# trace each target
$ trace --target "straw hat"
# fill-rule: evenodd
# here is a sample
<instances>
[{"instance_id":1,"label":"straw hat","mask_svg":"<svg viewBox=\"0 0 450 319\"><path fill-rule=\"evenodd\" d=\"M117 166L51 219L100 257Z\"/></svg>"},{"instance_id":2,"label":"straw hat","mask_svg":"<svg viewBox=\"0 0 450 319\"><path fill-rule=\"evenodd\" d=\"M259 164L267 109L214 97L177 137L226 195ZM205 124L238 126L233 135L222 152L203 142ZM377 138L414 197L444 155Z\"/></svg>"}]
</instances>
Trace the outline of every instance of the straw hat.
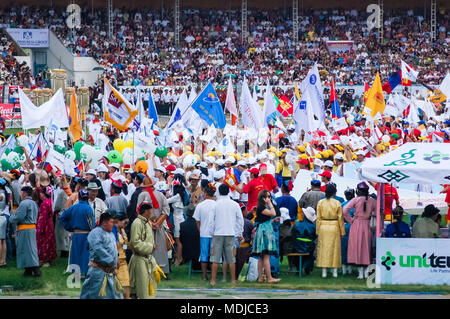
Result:
<instances>
[{"instance_id":1,"label":"straw hat","mask_svg":"<svg viewBox=\"0 0 450 319\"><path fill-rule=\"evenodd\" d=\"M45 170L39 169L35 171L36 178L38 178L40 182L40 185L44 187L50 185L50 180L48 174Z\"/></svg>"},{"instance_id":2,"label":"straw hat","mask_svg":"<svg viewBox=\"0 0 450 319\"><path fill-rule=\"evenodd\" d=\"M156 184L154 180L153 182L153 179L149 177L145 177L143 181L143 185L141 186L146 187L152 187Z\"/></svg>"}]
</instances>

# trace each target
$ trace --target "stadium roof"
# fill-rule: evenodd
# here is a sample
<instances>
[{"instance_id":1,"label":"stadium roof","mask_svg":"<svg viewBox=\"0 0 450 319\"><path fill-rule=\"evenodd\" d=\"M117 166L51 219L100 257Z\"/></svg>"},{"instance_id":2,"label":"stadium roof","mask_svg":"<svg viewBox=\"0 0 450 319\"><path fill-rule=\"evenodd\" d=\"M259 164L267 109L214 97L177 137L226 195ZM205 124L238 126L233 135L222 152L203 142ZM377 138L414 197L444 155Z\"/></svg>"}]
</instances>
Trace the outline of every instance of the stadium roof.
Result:
<instances>
[{"instance_id":1,"label":"stadium roof","mask_svg":"<svg viewBox=\"0 0 450 319\"><path fill-rule=\"evenodd\" d=\"M342 0L338 1L334 0L298 0L299 9L306 8L339 8L365 10L368 5L372 3L377 4L378 0ZM185 9L189 8L196 9L239 9L241 6L241 0L180 0L180 8ZM140 8L144 7L158 9L162 7L167 8L173 8L175 0L157 0L153 1L143 0L113 0L113 7ZM249 9L254 8L266 8L270 9L283 8L292 8L292 0L283 0L279 1L271 0L247 0L247 5ZM10 4L19 5L24 4L38 6L49 6L51 2L53 6L65 7L72 1L64 0L6 0L1 2L0 7ZM419 8L423 9L426 6L429 11L431 0L409 0L407 1L384 1L384 9L397 8ZM75 0L74 2L82 6L84 6L100 8L107 6L107 0ZM437 8L450 8L450 0L437 0Z\"/></svg>"}]
</instances>

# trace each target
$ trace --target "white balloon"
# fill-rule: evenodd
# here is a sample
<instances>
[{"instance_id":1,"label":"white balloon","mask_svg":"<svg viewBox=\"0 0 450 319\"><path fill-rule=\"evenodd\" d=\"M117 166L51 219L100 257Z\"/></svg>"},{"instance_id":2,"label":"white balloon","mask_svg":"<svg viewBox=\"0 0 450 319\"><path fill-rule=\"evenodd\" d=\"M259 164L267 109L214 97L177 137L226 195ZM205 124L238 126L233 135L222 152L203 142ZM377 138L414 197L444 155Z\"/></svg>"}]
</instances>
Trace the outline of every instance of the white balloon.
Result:
<instances>
[{"instance_id":1,"label":"white balloon","mask_svg":"<svg viewBox=\"0 0 450 319\"><path fill-rule=\"evenodd\" d=\"M132 153L127 153L123 155L123 164L126 165L132 165L133 161L133 158Z\"/></svg>"},{"instance_id":2,"label":"white balloon","mask_svg":"<svg viewBox=\"0 0 450 319\"><path fill-rule=\"evenodd\" d=\"M92 161L93 159L95 150L94 149L92 146L85 144L80 150L80 154L81 158L87 161Z\"/></svg>"},{"instance_id":3,"label":"white balloon","mask_svg":"<svg viewBox=\"0 0 450 319\"><path fill-rule=\"evenodd\" d=\"M188 154L183 160L183 166L186 167L193 167L197 163L197 159L196 159L195 155L191 154Z\"/></svg>"},{"instance_id":4,"label":"white balloon","mask_svg":"<svg viewBox=\"0 0 450 319\"><path fill-rule=\"evenodd\" d=\"M390 136L386 135L383 135L382 137L382 141L385 143L389 143L390 141Z\"/></svg>"},{"instance_id":5,"label":"white balloon","mask_svg":"<svg viewBox=\"0 0 450 319\"><path fill-rule=\"evenodd\" d=\"M74 151L70 150L65 153L65 158L68 159L72 160L73 162L76 158L76 155Z\"/></svg>"},{"instance_id":6,"label":"white balloon","mask_svg":"<svg viewBox=\"0 0 450 319\"><path fill-rule=\"evenodd\" d=\"M98 146L94 146L93 151L93 161L99 161L103 156L103 152L102 148Z\"/></svg>"},{"instance_id":7,"label":"white balloon","mask_svg":"<svg viewBox=\"0 0 450 319\"><path fill-rule=\"evenodd\" d=\"M19 146L26 147L28 145L29 141L29 140L28 136L24 135L22 135L17 138L17 139Z\"/></svg>"}]
</instances>

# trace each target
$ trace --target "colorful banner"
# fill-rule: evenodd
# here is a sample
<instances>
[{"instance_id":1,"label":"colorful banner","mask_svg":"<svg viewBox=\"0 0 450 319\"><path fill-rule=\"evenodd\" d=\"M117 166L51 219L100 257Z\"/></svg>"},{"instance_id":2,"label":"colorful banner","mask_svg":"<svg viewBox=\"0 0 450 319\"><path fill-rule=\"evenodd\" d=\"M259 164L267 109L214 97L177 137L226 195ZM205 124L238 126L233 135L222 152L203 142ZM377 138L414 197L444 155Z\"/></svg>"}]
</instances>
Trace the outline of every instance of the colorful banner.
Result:
<instances>
[{"instance_id":1,"label":"colorful banner","mask_svg":"<svg viewBox=\"0 0 450 319\"><path fill-rule=\"evenodd\" d=\"M378 238L376 244L376 283L381 284L412 284L435 285L450 285L450 247L448 239L397 238Z\"/></svg>"},{"instance_id":2,"label":"colorful banner","mask_svg":"<svg viewBox=\"0 0 450 319\"><path fill-rule=\"evenodd\" d=\"M5 120L17 119L21 119L20 107L19 104L12 104L10 103L6 104L0 103L0 113ZM16 112L13 110L16 109Z\"/></svg>"},{"instance_id":3,"label":"colorful banner","mask_svg":"<svg viewBox=\"0 0 450 319\"><path fill-rule=\"evenodd\" d=\"M49 29L28 29L12 28L8 28L7 31L10 35L21 47L28 48L45 48L49 47Z\"/></svg>"},{"instance_id":4,"label":"colorful banner","mask_svg":"<svg viewBox=\"0 0 450 319\"><path fill-rule=\"evenodd\" d=\"M327 41L326 43L329 51L332 52L343 52L350 51L353 45L353 41Z\"/></svg>"},{"instance_id":5,"label":"colorful banner","mask_svg":"<svg viewBox=\"0 0 450 319\"><path fill-rule=\"evenodd\" d=\"M103 109L105 114L105 120L110 123L115 127L122 131L126 131L129 125L133 120L137 116L138 112L122 94L112 86L106 78L104 80L104 94L102 102Z\"/></svg>"}]
</instances>

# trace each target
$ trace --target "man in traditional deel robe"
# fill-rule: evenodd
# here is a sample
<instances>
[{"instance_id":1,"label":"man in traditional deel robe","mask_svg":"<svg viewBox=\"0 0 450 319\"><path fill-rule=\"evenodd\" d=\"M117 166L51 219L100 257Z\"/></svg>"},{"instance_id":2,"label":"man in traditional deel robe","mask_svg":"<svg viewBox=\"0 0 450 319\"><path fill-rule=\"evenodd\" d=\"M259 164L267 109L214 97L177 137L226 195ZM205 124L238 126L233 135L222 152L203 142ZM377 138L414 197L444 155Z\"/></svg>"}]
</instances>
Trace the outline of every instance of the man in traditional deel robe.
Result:
<instances>
[{"instance_id":1,"label":"man in traditional deel robe","mask_svg":"<svg viewBox=\"0 0 450 319\"><path fill-rule=\"evenodd\" d=\"M39 277L41 274L39 267L39 263L36 236L36 226L38 214L38 207L31 197L33 191L31 187L26 186L22 188L21 196L22 200L16 210L12 212L9 223L17 225L16 243L17 265L17 269L25 269L24 276L32 276Z\"/></svg>"},{"instance_id":2,"label":"man in traditional deel robe","mask_svg":"<svg viewBox=\"0 0 450 319\"><path fill-rule=\"evenodd\" d=\"M152 206L152 215L149 217L153 231L156 248L153 255L157 263L167 275L169 272L169 262L166 242L167 236L165 227L167 227L165 221L170 214L170 210L168 202L165 196L160 191L154 191L155 182L150 177L145 177L143 184L144 190L138 195L138 207L144 202L149 202ZM132 232L130 236L133 236Z\"/></svg>"},{"instance_id":3,"label":"man in traditional deel robe","mask_svg":"<svg viewBox=\"0 0 450 319\"><path fill-rule=\"evenodd\" d=\"M93 229L89 234L87 238L89 245L89 269L81 291L80 299L120 299L122 296L122 288L116 276L116 269L118 261L118 253L115 236L113 235L112 230L114 223L113 217L110 213L106 212L100 215L99 226Z\"/></svg>"},{"instance_id":4,"label":"man in traditional deel robe","mask_svg":"<svg viewBox=\"0 0 450 319\"><path fill-rule=\"evenodd\" d=\"M150 220L149 220L152 215L152 203L148 202L143 202L139 207L139 214L133 222L131 229L131 234L130 243L133 253L128 266L130 277L130 293L131 295L135 294L138 299L148 299L155 295L156 289L155 272L157 271L156 266L156 261L152 254L155 248L155 242L152 228Z\"/></svg>"},{"instance_id":5,"label":"man in traditional deel robe","mask_svg":"<svg viewBox=\"0 0 450 319\"><path fill-rule=\"evenodd\" d=\"M80 190L78 194L79 202L65 210L60 217L60 221L65 229L70 232L73 232L70 253L70 263L71 265L75 264L79 266L81 274L83 275L87 274L89 259L88 241L87 238L89 233L95 226L95 218L93 210L88 202L89 194L87 190Z\"/></svg>"}]
</instances>

